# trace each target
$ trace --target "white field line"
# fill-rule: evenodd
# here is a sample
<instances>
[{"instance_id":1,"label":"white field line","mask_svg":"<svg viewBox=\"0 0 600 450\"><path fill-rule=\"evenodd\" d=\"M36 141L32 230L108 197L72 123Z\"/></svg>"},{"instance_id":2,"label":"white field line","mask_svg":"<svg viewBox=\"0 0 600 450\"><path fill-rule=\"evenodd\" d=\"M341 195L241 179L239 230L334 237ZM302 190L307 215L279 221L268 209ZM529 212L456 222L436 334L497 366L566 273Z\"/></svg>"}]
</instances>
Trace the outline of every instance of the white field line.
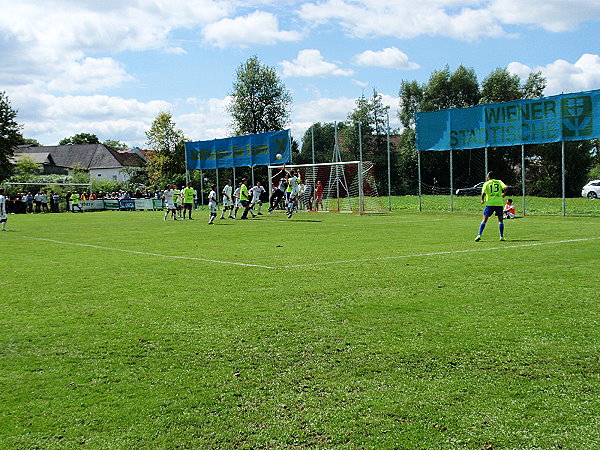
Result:
<instances>
[{"instance_id":1,"label":"white field line","mask_svg":"<svg viewBox=\"0 0 600 450\"><path fill-rule=\"evenodd\" d=\"M452 251L436 252L415 254L388 256L389 257L370 258L345 260L341 261L332 261L312 263L293 265L281 266L280 269L289 268L297 268L318 266L338 264L345 264L359 262L369 262L398 259L433 256L447 255L478 252L519 248L532 247L547 245L552 245L577 242L583 242L595 240L600 240L600 237L595 237L591 238L585 238L536 243L513 245L509 245L498 247L494 247L475 249L456 250Z\"/></svg>"},{"instance_id":2,"label":"white field line","mask_svg":"<svg viewBox=\"0 0 600 450\"><path fill-rule=\"evenodd\" d=\"M250 267L255 267L269 269L277 269L275 267L264 265L243 263L239 262L226 261L203 258L161 254L157 253L136 251L109 247L100 246L88 244L69 242L43 238L29 237L24 237L28 239L43 241L66 245L86 247L104 250L114 251L134 254L176 259L190 260L214 263Z\"/></svg>"}]
</instances>

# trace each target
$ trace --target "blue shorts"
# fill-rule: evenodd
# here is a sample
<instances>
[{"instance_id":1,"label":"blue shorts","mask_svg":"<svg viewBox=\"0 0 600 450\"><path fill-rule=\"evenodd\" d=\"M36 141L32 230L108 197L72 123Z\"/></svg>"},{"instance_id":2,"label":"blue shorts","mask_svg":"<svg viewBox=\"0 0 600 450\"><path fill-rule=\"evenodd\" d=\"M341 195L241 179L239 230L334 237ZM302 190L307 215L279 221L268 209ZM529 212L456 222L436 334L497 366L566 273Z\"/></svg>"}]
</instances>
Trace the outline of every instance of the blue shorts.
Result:
<instances>
[{"instance_id":1,"label":"blue shorts","mask_svg":"<svg viewBox=\"0 0 600 450\"><path fill-rule=\"evenodd\" d=\"M503 206L486 206L483 213L484 216L489 217L495 214L495 215L499 217L503 217Z\"/></svg>"},{"instance_id":2,"label":"blue shorts","mask_svg":"<svg viewBox=\"0 0 600 450\"><path fill-rule=\"evenodd\" d=\"M246 200L242 200L240 201L241 205L245 208L248 207L249 203L250 202Z\"/></svg>"}]
</instances>

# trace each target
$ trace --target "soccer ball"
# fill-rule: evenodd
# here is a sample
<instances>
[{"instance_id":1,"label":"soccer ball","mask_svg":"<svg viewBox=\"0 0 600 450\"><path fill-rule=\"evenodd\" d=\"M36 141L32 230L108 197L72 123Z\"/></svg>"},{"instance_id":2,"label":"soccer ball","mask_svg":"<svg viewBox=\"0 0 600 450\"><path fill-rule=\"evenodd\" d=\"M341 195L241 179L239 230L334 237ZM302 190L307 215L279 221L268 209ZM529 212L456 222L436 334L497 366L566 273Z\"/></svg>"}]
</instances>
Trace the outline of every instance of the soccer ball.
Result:
<instances>
[{"instance_id":1,"label":"soccer ball","mask_svg":"<svg viewBox=\"0 0 600 450\"><path fill-rule=\"evenodd\" d=\"M277 161L278 160L281 160L283 158L282 154L278 153L276 156Z\"/></svg>"}]
</instances>

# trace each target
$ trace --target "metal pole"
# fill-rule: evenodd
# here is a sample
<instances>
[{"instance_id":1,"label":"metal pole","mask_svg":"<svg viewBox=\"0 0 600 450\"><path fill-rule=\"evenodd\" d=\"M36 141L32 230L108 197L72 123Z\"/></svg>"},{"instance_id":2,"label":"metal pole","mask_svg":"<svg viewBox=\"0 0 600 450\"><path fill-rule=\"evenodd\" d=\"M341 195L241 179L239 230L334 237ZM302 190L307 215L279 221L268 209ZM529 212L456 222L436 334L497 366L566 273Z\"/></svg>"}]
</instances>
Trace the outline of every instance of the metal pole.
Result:
<instances>
[{"instance_id":1,"label":"metal pole","mask_svg":"<svg viewBox=\"0 0 600 450\"><path fill-rule=\"evenodd\" d=\"M450 150L450 208L452 213L454 211L453 198L454 194L453 189L453 152L454 151Z\"/></svg>"},{"instance_id":2,"label":"metal pole","mask_svg":"<svg viewBox=\"0 0 600 450\"><path fill-rule=\"evenodd\" d=\"M199 194L200 196L202 208L204 205L203 199L204 187L203 188L204 175L202 169L200 172L200 192Z\"/></svg>"},{"instance_id":3,"label":"metal pole","mask_svg":"<svg viewBox=\"0 0 600 450\"><path fill-rule=\"evenodd\" d=\"M314 123L313 126L311 128L311 140L312 158L312 163L314 166L315 162L315 156L314 137Z\"/></svg>"},{"instance_id":4,"label":"metal pole","mask_svg":"<svg viewBox=\"0 0 600 450\"><path fill-rule=\"evenodd\" d=\"M185 164L186 182L186 186L190 183L190 179L188 167L187 157L187 153L184 146L185 160Z\"/></svg>"},{"instance_id":5,"label":"metal pole","mask_svg":"<svg viewBox=\"0 0 600 450\"><path fill-rule=\"evenodd\" d=\"M237 186L236 183L236 174L235 167L233 167L233 175L232 186L234 190L235 190Z\"/></svg>"},{"instance_id":6,"label":"metal pole","mask_svg":"<svg viewBox=\"0 0 600 450\"><path fill-rule=\"evenodd\" d=\"M217 197L217 201L219 201L219 191L220 193L219 184L219 171L217 166L216 171L216 182L217 188L216 193Z\"/></svg>"},{"instance_id":7,"label":"metal pole","mask_svg":"<svg viewBox=\"0 0 600 450\"><path fill-rule=\"evenodd\" d=\"M521 159L522 169L521 173L522 179L522 194L523 212L523 216L527 215L526 214L526 196L525 198L526 192L525 170L525 146L523 143L521 146Z\"/></svg>"},{"instance_id":8,"label":"metal pole","mask_svg":"<svg viewBox=\"0 0 600 450\"><path fill-rule=\"evenodd\" d=\"M359 200L359 214L363 214L365 209L364 206L364 201L363 180L363 164L361 159L358 164L358 168Z\"/></svg>"},{"instance_id":9,"label":"metal pole","mask_svg":"<svg viewBox=\"0 0 600 450\"><path fill-rule=\"evenodd\" d=\"M419 205L419 211L422 211L422 189L421 168L421 153L418 149L417 151L417 155L418 155L417 161L418 167L418 185Z\"/></svg>"},{"instance_id":10,"label":"metal pole","mask_svg":"<svg viewBox=\"0 0 600 450\"><path fill-rule=\"evenodd\" d=\"M358 121L359 144L359 160L362 164L363 160L363 155L362 136L362 123Z\"/></svg>"},{"instance_id":11,"label":"metal pole","mask_svg":"<svg viewBox=\"0 0 600 450\"><path fill-rule=\"evenodd\" d=\"M251 166L251 174L252 186L256 185L255 184L254 179L254 166Z\"/></svg>"},{"instance_id":12,"label":"metal pole","mask_svg":"<svg viewBox=\"0 0 600 450\"><path fill-rule=\"evenodd\" d=\"M388 174L388 197L389 211L393 210L392 209L391 186L391 160L390 143L390 139L389 116L389 111L386 111L387 117L387 152Z\"/></svg>"},{"instance_id":13,"label":"metal pole","mask_svg":"<svg viewBox=\"0 0 600 450\"><path fill-rule=\"evenodd\" d=\"M485 169L484 180L487 180L487 175L489 171L488 168L488 147L485 147L484 151Z\"/></svg>"},{"instance_id":14,"label":"metal pole","mask_svg":"<svg viewBox=\"0 0 600 450\"><path fill-rule=\"evenodd\" d=\"M562 208L563 216L566 216L566 190L565 169L565 140L561 141L561 154L562 176Z\"/></svg>"}]
</instances>

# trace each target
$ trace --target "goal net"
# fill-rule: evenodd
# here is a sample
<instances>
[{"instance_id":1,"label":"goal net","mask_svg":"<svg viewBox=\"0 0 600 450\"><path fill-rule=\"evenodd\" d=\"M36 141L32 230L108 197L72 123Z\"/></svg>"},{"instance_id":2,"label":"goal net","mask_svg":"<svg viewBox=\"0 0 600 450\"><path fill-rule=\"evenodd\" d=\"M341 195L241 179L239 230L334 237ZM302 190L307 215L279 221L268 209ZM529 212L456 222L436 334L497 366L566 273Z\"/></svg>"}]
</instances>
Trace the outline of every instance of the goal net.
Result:
<instances>
[{"instance_id":1,"label":"goal net","mask_svg":"<svg viewBox=\"0 0 600 450\"><path fill-rule=\"evenodd\" d=\"M269 192L273 193L279 183L280 178L285 176L283 169L289 172L293 169L299 173L301 181L301 190L298 202L299 209L311 211L350 212L367 213L382 212L386 210L378 194L374 176L374 164L369 161L351 161L344 162L292 165L274 165L268 167L269 175ZM316 194L322 192L321 196Z\"/></svg>"}]
</instances>

